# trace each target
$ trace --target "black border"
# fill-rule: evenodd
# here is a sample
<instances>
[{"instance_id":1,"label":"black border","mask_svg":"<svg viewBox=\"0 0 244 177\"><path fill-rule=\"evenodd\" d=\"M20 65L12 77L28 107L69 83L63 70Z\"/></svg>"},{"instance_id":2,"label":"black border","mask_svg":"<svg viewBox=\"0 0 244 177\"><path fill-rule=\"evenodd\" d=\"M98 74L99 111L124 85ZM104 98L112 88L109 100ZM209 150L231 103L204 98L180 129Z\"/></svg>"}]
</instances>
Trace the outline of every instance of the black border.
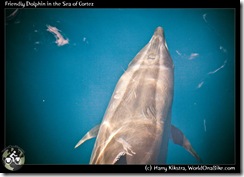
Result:
<instances>
[{"instance_id":1,"label":"black border","mask_svg":"<svg viewBox=\"0 0 244 177\"><path fill-rule=\"evenodd\" d=\"M120 173L135 174L143 173L154 174L161 174L168 173L172 174L179 173L186 173L190 174L199 173L206 173L213 174L224 173L229 174L236 173L240 173L240 169L237 165L24 165L20 170L16 171L10 171L6 169L2 166L4 173L86 173L99 174L97 173L110 174ZM197 170L189 170L189 167L193 167ZM163 170L165 167L168 171ZM157 170L160 169L162 170Z\"/></svg>"},{"instance_id":2,"label":"black border","mask_svg":"<svg viewBox=\"0 0 244 177\"><path fill-rule=\"evenodd\" d=\"M172 165L159 165L159 167L165 167L168 169L166 173L241 173L241 155L240 149L241 145L240 140L241 120L240 122L241 114L241 99L240 101L241 93L240 91L241 87L241 64L240 47L241 43L240 38L241 37L240 30L241 29L240 22L240 11L242 9L238 1L236 2L239 4L234 4L234 1L230 2L226 1L205 1L178 1L180 2L168 1L153 0L147 1L116 1L86 0L85 2L93 2L95 6L89 7L78 7L81 8L234 8L236 13L235 19L236 45L235 51L236 57L236 76L235 80L236 84L236 93L235 91L236 104L236 164L230 165ZM149 174L158 173L162 174L166 172L152 169L157 166L157 165L125 165L127 166L119 165L24 165L20 170L12 172L8 170L2 165L0 165L0 172L7 173L95 173L93 174L101 173L108 173L112 174L117 173L128 173L132 174L141 173ZM2 137L1 150L5 149L4 144L5 144L4 135L5 121L3 117L3 122L1 123ZM222 168L235 167L235 170L226 171L218 170ZM3 32L3 51L2 54L4 54L3 59L5 56L5 42L4 44L5 37ZM200 169L195 171L188 170L188 166L198 167ZM3 61L3 80L5 84L5 64ZM5 89L3 92L4 109L3 112L5 118ZM2 1L4 8L12 8L5 5L5 1ZM2 10L3 19L5 18L4 16L5 10ZM77 8L77 7L62 7L59 8ZM178 169L185 167L186 171ZM12 2L20 2L18 1L9 0ZM73 1L66 0L66 2L71 2ZM47 7L37 7L40 8L49 8ZM3 31L5 30L4 24L3 26ZM209 166L209 170L202 170L208 168ZM50 7L53 8L58 8L60 7ZM31 2L33 0L28 0ZM217 170L211 170L211 168L213 169ZM48 2L52 2L51 0ZM171 168L172 170L168 170Z\"/></svg>"},{"instance_id":3,"label":"black border","mask_svg":"<svg viewBox=\"0 0 244 177\"><path fill-rule=\"evenodd\" d=\"M37 8L236 8L237 6L234 2L233 0L232 2L226 1L216 1L214 2L210 0L198 1L174 1L170 0L166 1L153 0L147 1L133 1L125 0L119 1L99 0L78 0L78 2L82 1L83 2L89 2L95 4L92 6L86 6L82 7L76 6L63 6L62 4L59 6L54 6L50 7L46 6L38 6ZM4 8L12 8L10 7L11 6L6 6L5 3L7 1L12 3L15 2L17 3L21 1L22 2L27 2L25 1L34 2L43 2L43 3L47 2L47 1L51 3L55 1L55 0L24 0L20 1L16 0L7 0L3 1L3 4ZM56 0L57 1L55 2L60 2L60 3L64 1L67 3L71 3L71 4L77 0L71 1L73 0L62 0L60 1ZM28 7L24 7L27 8L36 8L30 6ZM15 7L11 7L13 8L17 8Z\"/></svg>"}]
</instances>

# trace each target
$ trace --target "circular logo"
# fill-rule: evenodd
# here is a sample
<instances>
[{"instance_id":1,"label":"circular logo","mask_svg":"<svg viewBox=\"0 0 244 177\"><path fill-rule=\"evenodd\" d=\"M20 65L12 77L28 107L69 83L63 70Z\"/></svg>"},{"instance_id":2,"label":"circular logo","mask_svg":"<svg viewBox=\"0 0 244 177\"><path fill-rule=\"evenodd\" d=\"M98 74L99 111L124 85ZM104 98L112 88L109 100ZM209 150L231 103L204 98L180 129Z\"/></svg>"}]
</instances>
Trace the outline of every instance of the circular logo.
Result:
<instances>
[{"instance_id":1,"label":"circular logo","mask_svg":"<svg viewBox=\"0 0 244 177\"><path fill-rule=\"evenodd\" d=\"M17 146L9 146L3 150L2 158L2 162L5 167L6 168L11 171L16 171L20 169L24 164L25 162L25 158L24 151L20 148Z\"/></svg>"}]
</instances>

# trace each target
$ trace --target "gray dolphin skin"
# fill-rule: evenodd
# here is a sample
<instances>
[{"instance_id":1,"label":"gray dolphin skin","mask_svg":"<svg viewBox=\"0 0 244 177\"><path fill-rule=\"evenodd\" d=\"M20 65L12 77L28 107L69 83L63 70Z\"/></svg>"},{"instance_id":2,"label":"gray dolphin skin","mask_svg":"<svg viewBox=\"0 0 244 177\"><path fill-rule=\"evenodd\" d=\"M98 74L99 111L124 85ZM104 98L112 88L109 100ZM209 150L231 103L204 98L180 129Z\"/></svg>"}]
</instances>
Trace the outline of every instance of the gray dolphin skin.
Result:
<instances>
[{"instance_id":1,"label":"gray dolphin skin","mask_svg":"<svg viewBox=\"0 0 244 177\"><path fill-rule=\"evenodd\" d=\"M182 146L194 156L198 161L202 161L193 148L188 140L180 130L171 124L171 111L173 99L174 85L174 66L168 50L162 27L157 27L152 37L149 42L135 57L119 80L112 96L101 124L96 126L92 129L76 144L75 149L87 140L97 136L93 151L90 160L90 164L165 164L167 159L168 143L169 139L172 139L174 143Z\"/></svg>"}]
</instances>

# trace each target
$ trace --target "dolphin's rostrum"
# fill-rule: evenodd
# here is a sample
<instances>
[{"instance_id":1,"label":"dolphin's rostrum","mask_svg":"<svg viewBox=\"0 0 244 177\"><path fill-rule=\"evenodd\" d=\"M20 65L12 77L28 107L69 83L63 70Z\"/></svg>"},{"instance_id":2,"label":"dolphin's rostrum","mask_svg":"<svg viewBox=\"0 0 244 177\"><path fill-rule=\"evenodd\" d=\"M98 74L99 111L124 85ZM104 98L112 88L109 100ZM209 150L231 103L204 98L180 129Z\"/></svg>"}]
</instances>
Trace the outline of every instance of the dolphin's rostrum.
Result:
<instances>
[{"instance_id":1,"label":"dolphin's rostrum","mask_svg":"<svg viewBox=\"0 0 244 177\"><path fill-rule=\"evenodd\" d=\"M174 66L167 47L162 27L157 27L152 37L149 42L135 57L119 80L112 96L101 124L95 127L86 134L78 143L75 148L89 139L97 136L96 140L90 161L91 164L165 164L167 156L168 140L172 138L174 143L181 145L200 161L200 158L194 150L190 143L181 131L174 126L171 126L171 111L173 99L174 85Z\"/></svg>"}]
</instances>

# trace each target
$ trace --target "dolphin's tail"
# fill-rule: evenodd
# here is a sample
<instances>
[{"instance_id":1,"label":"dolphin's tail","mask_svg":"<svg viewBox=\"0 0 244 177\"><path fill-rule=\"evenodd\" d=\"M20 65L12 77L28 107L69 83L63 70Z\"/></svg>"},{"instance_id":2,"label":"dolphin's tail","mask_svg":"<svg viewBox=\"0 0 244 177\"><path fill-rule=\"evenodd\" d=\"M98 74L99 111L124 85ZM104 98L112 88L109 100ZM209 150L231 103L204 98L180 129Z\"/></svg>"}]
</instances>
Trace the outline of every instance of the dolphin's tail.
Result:
<instances>
[{"instance_id":1,"label":"dolphin's tail","mask_svg":"<svg viewBox=\"0 0 244 177\"><path fill-rule=\"evenodd\" d=\"M171 126L171 137L174 143L184 147L187 151L191 153L198 161L202 163L202 161L198 154L196 152L191 145L189 141L185 136L181 130L180 130L176 127L172 125Z\"/></svg>"}]
</instances>

